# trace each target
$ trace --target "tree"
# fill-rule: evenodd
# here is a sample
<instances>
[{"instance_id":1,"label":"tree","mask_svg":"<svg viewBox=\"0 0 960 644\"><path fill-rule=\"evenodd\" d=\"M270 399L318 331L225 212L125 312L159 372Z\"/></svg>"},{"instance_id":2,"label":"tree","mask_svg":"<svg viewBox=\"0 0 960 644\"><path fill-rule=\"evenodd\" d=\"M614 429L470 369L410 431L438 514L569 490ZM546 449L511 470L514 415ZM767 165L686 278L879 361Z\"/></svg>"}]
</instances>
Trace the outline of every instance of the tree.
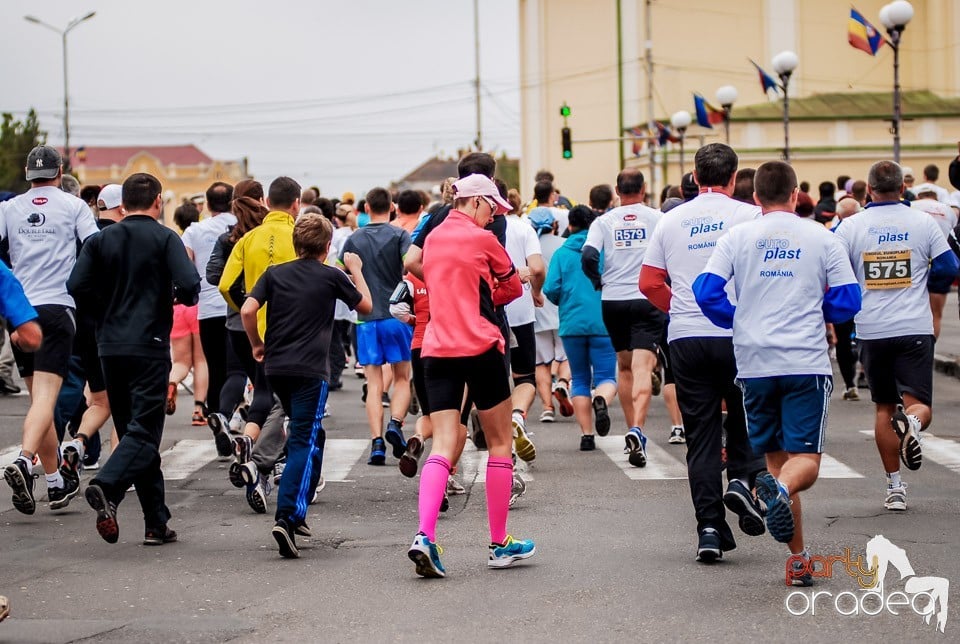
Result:
<instances>
[{"instance_id":1,"label":"tree","mask_svg":"<svg viewBox=\"0 0 960 644\"><path fill-rule=\"evenodd\" d=\"M4 112L0 126L0 191L7 190L15 192L19 194L29 189L30 185L25 179L24 167L27 156L32 148L45 143L46 139L46 132L41 131L35 110L31 108L24 121L15 120L12 114Z\"/></svg>"}]
</instances>

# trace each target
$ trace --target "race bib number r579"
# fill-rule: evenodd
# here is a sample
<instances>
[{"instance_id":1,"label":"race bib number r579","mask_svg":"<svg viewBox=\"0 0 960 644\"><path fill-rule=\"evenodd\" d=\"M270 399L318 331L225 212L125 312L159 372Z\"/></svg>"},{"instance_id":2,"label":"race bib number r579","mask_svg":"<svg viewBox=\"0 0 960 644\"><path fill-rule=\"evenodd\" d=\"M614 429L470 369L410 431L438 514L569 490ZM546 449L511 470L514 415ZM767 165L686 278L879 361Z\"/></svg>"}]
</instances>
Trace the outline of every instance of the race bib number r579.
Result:
<instances>
[{"instance_id":1,"label":"race bib number r579","mask_svg":"<svg viewBox=\"0 0 960 644\"><path fill-rule=\"evenodd\" d=\"M900 251L876 251L863 253L863 261L866 289L871 290L900 289L911 286L912 280L911 250L906 250Z\"/></svg>"},{"instance_id":2,"label":"race bib number r579","mask_svg":"<svg viewBox=\"0 0 960 644\"><path fill-rule=\"evenodd\" d=\"M646 232L646 227L620 227L614 228L613 244L615 249L630 249L640 247L647 237Z\"/></svg>"}]
</instances>

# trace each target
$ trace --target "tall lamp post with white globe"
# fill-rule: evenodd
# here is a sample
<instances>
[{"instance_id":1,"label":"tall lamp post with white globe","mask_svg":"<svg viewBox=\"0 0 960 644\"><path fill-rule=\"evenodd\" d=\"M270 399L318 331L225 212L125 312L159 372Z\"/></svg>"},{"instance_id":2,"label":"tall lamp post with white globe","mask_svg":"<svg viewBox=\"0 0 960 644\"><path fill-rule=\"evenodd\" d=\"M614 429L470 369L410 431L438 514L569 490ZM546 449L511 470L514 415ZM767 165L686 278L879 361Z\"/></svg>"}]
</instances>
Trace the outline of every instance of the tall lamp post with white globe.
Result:
<instances>
[{"instance_id":1,"label":"tall lamp post with white globe","mask_svg":"<svg viewBox=\"0 0 960 644\"><path fill-rule=\"evenodd\" d=\"M726 142L729 146L730 140L730 120L732 107L738 98L738 91L733 85L725 85L717 89L716 94L716 98L723 109L723 117Z\"/></svg>"},{"instance_id":2,"label":"tall lamp post with white globe","mask_svg":"<svg viewBox=\"0 0 960 644\"><path fill-rule=\"evenodd\" d=\"M684 151L685 133L692 121L692 117L690 113L684 110L681 110L674 113L670 118L671 125L679 134L679 162L681 179L684 173Z\"/></svg>"},{"instance_id":3,"label":"tall lamp post with white globe","mask_svg":"<svg viewBox=\"0 0 960 644\"><path fill-rule=\"evenodd\" d=\"M798 64L798 56L792 51L787 50L779 53L772 59L772 65L774 70L779 76L784 95L783 102L784 149L783 157L788 164L790 161L789 130L789 104L788 89L790 77Z\"/></svg>"},{"instance_id":4,"label":"tall lamp post with white globe","mask_svg":"<svg viewBox=\"0 0 960 644\"><path fill-rule=\"evenodd\" d=\"M900 160L900 130L902 117L901 96L901 89L899 75L899 51L902 33L914 15L914 10L911 4L905 0L897 0L884 6L880 11L880 20L890 38L889 42L894 54L894 77L893 114L891 132L893 136L893 153L894 161L899 164Z\"/></svg>"}]
</instances>

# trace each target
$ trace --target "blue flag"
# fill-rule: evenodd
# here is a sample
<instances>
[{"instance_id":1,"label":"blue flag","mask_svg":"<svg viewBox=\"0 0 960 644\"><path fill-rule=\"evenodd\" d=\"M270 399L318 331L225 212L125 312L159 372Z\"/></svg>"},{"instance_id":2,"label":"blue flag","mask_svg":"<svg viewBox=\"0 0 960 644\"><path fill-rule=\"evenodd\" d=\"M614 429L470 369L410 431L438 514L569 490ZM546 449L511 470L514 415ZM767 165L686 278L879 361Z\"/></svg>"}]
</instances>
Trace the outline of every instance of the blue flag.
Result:
<instances>
[{"instance_id":1,"label":"blue flag","mask_svg":"<svg viewBox=\"0 0 960 644\"><path fill-rule=\"evenodd\" d=\"M748 59L758 72L760 81L761 82L764 93L766 93L771 89L778 90L779 86L776 80L768 74L758 65L751 59Z\"/></svg>"}]
</instances>

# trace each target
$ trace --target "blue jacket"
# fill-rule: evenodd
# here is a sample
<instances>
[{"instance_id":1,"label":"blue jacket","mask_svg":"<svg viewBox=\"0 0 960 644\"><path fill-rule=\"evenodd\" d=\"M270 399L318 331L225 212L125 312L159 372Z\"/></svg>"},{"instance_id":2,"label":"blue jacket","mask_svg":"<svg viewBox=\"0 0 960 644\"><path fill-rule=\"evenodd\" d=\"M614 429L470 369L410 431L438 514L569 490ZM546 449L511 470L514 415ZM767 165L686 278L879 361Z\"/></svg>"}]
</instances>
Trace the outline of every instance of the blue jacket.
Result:
<instances>
[{"instance_id":1,"label":"blue jacket","mask_svg":"<svg viewBox=\"0 0 960 644\"><path fill-rule=\"evenodd\" d=\"M597 291L581 267L581 257L582 249L587 237L587 231L583 230L571 235L560 249L556 251L551 261L543 291L545 297L558 306L560 319L559 328L559 336L608 336L602 317L601 302L601 293Z\"/></svg>"}]
</instances>

